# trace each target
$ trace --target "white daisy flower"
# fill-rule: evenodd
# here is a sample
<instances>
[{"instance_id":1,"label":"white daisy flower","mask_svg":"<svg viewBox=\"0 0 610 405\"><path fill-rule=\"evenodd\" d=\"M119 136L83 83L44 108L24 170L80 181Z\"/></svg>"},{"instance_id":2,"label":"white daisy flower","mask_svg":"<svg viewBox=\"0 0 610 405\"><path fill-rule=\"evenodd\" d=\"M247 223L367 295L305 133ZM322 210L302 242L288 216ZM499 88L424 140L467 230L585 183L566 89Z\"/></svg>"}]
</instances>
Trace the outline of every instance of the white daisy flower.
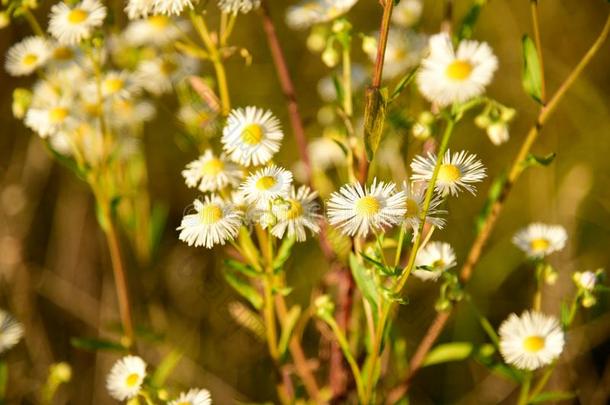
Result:
<instances>
[{"instance_id":1,"label":"white daisy flower","mask_svg":"<svg viewBox=\"0 0 610 405\"><path fill-rule=\"evenodd\" d=\"M310 157L312 166L320 171L324 171L332 167L341 167L346 165L346 157L345 153L337 143L328 137L320 137L314 139L308 143L308 153Z\"/></svg>"},{"instance_id":2,"label":"white daisy flower","mask_svg":"<svg viewBox=\"0 0 610 405\"><path fill-rule=\"evenodd\" d=\"M173 44L178 39L189 30L189 24L185 21L181 19L173 19L164 15L154 15L147 18L131 22L124 31L123 36L126 42L132 46L138 46L149 45L159 47L163 47L169 44Z\"/></svg>"},{"instance_id":3,"label":"white daisy flower","mask_svg":"<svg viewBox=\"0 0 610 405\"><path fill-rule=\"evenodd\" d=\"M286 21L287 25L294 29L302 29L307 28L313 25L330 21L348 12L358 0L303 0L298 5L290 7L286 13Z\"/></svg>"},{"instance_id":4,"label":"white daisy flower","mask_svg":"<svg viewBox=\"0 0 610 405\"><path fill-rule=\"evenodd\" d=\"M460 41L457 51L454 50L450 37L443 33L432 36L429 41L430 54L424 59L417 77L417 83L422 94L430 101L443 107L453 103L460 103L482 94L485 88L491 81L498 64L497 59L487 44L469 40Z\"/></svg>"},{"instance_id":5,"label":"white daisy flower","mask_svg":"<svg viewBox=\"0 0 610 405\"><path fill-rule=\"evenodd\" d=\"M399 224L403 220L405 212L405 195L402 191L396 192L394 183L377 182L375 178L370 187L363 187L358 183L344 185L339 191L332 194L328 204L327 212L330 224L337 227L343 233L350 236L359 236L366 237L369 232Z\"/></svg>"},{"instance_id":6,"label":"white daisy flower","mask_svg":"<svg viewBox=\"0 0 610 405\"><path fill-rule=\"evenodd\" d=\"M22 324L16 320L13 316L6 311L0 309L0 354L14 347L21 339L23 337L24 331Z\"/></svg>"},{"instance_id":7,"label":"white daisy flower","mask_svg":"<svg viewBox=\"0 0 610 405\"><path fill-rule=\"evenodd\" d=\"M194 202L195 213L185 215L182 220L181 225L176 229L180 231L179 239L185 242L190 246L203 246L209 249L216 244L224 245L227 240L235 238L242 223L242 212L235 208L233 204L225 202L219 197L213 195L205 197L203 201L196 199Z\"/></svg>"},{"instance_id":8,"label":"white daisy flower","mask_svg":"<svg viewBox=\"0 0 610 405\"><path fill-rule=\"evenodd\" d=\"M188 187L197 187L201 192L222 190L228 186L235 187L239 185L243 175L241 168L233 162L227 160L224 154L216 158L211 149L207 149L197 160L190 162L182 172L185 182Z\"/></svg>"},{"instance_id":9,"label":"white daisy flower","mask_svg":"<svg viewBox=\"0 0 610 405\"><path fill-rule=\"evenodd\" d=\"M49 27L48 30L61 44L72 45L76 44L82 40L90 37L93 29L102 25L106 15L107 11L103 4L98 0L85 0L73 6L70 6L64 2L56 4L51 8Z\"/></svg>"},{"instance_id":10,"label":"white daisy flower","mask_svg":"<svg viewBox=\"0 0 610 405\"><path fill-rule=\"evenodd\" d=\"M270 112L256 107L250 106L244 109L240 108L233 110L227 119L227 123L223 130L223 134L221 140L224 149L232 160L245 166L257 166L267 163L280 148L280 143L283 138L283 133L281 129L279 120Z\"/></svg>"},{"instance_id":11,"label":"white daisy flower","mask_svg":"<svg viewBox=\"0 0 610 405\"><path fill-rule=\"evenodd\" d=\"M138 66L134 75L137 84L144 89L154 95L159 96L171 92L175 84L179 83L187 77L197 72L199 65L199 61L181 54L164 54L163 57L159 57L141 62Z\"/></svg>"},{"instance_id":12,"label":"white daisy flower","mask_svg":"<svg viewBox=\"0 0 610 405\"><path fill-rule=\"evenodd\" d=\"M422 0L401 0L400 3L393 8L391 18L392 23L405 28L411 27L416 24L419 20L422 14L423 8L423 4Z\"/></svg>"},{"instance_id":13,"label":"white daisy flower","mask_svg":"<svg viewBox=\"0 0 610 405\"><path fill-rule=\"evenodd\" d=\"M450 194L455 197L462 188L475 195L476 188L472 184L483 180L486 176L486 169L476 155L463 151L452 154L448 149L443 158L436 181L435 189L440 195L444 197ZM420 156L416 156L411 163L411 167L413 171L412 180L429 182L432 178L437 158L436 154L428 153L428 157Z\"/></svg>"},{"instance_id":14,"label":"white daisy flower","mask_svg":"<svg viewBox=\"0 0 610 405\"><path fill-rule=\"evenodd\" d=\"M406 199L406 211L403 224L413 229L414 236L418 234L421 223L421 217L423 213L426 191L426 185L422 182L410 183L404 180L403 185L403 189ZM426 217L426 222L440 229L443 228L446 222L444 218L437 217L439 215L447 214L447 211L437 208L442 204L442 198L437 195L433 195Z\"/></svg>"},{"instance_id":15,"label":"white daisy flower","mask_svg":"<svg viewBox=\"0 0 610 405\"><path fill-rule=\"evenodd\" d=\"M306 240L306 233L305 228L308 228L313 234L317 234L320 230L319 222L323 217L317 212L319 207L316 202L317 192L312 192L308 186L301 186L297 191L293 186L289 195L281 201L273 204L272 211L278 221L271 230L272 234L281 239L287 231L288 237L295 237L298 242L302 242Z\"/></svg>"},{"instance_id":16,"label":"white daisy flower","mask_svg":"<svg viewBox=\"0 0 610 405\"><path fill-rule=\"evenodd\" d=\"M135 20L140 18L144 18L152 14L154 10L155 0L128 0L127 4L125 8L125 12L130 20Z\"/></svg>"},{"instance_id":17,"label":"white daisy flower","mask_svg":"<svg viewBox=\"0 0 610 405\"><path fill-rule=\"evenodd\" d=\"M181 14L184 9L193 9L194 5L197 1L195 0L155 0L154 5L154 14L173 15L177 15Z\"/></svg>"},{"instance_id":18,"label":"white daisy flower","mask_svg":"<svg viewBox=\"0 0 610 405\"><path fill-rule=\"evenodd\" d=\"M268 208L268 203L278 197L287 198L293 179L292 173L283 168L272 165L261 169L248 177L240 187L246 201L250 204L256 204L259 208L264 209Z\"/></svg>"},{"instance_id":19,"label":"white daisy flower","mask_svg":"<svg viewBox=\"0 0 610 405\"><path fill-rule=\"evenodd\" d=\"M391 28L389 32L384 59L383 80L390 80L404 74L411 68L419 64L423 56L426 49L427 41L427 37L423 34L418 33L412 30L408 30L399 28ZM375 62L377 54L376 46L375 49L370 49L367 53L371 61ZM374 34L378 37L379 33Z\"/></svg>"},{"instance_id":20,"label":"white daisy flower","mask_svg":"<svg viewBox=\"0 0 610 405\"><path fill-rule=\"evenodd\" d=\"M24 121L25 125L36 132L43 138L57 134L68 130L76 125L76 121L71 115L71 103L70 99L62 98L57 98L37 107L33 105L27 112Z\"/></svg>"},{"instance_id":21,"label":"white daisy flower","mask_svg":"<svg viewBox=\"0 0 610 405\"><path fill-rule=\"evenodd\" d=\"M541 258L564 248L567 240L567 232L561 225L549 225L541 223L533 223L515 234L512 241L517 247L526 253L529 257L536 258Z\"/></svg>"},{"instance_id":22,"label":"white daisy flower","mask_svg":"<svg viewBox=\"0 0 610 405\"><path fill-rule=\"evenodd\" d=\"M106 99L113 98L127 99L130 98L138 93L140 89L129 72L125 71L110 71L105 73L100 84L102 97ZM92 84L97 87L97 83ZM97 89L91 92L95 93Z\"/></svg>"},{"instance_id":23,"label":"white daisy flower","mask_svg":"<svg viewBox=\"0 0 610 405\"><path fill-rule=\"evenodd\" d=\"M251 11L260 7L260 0L218 0L218 7L225 13L234 14L241 13L245 14Z\"/></svg>"},{"instance_id":24,"label":"white daisy flower","mask_svg":"<svg viewBox=\"0 0 610 405\"><path fill-rule=\"evenodd\" d=\"M13 76L22 76L31 74L37 69L45 64L51 54L49 49L50 45L45 38L37 36L32 36L26 38L12 46L7 53L5 65L7 72Z\"/></svg>"},{"instance_id":25,"label":"white daisy flower","mask_svg":"<svg viewBox=\"0 0 610 405\"><path fill-rule=\"evenodd\" d=\"M211 396L209 391L204 389L194 389L189 390L188 392L182 392L176 400L170 401L168 405L211 405L212 401Z\"/></svg>"},{"instance_id":26,"label":"white daisy flower","mask_svg":"<svg viewBox=\"0 0 610 405\"><path fill-rule=\"evenodd\" d=\"M499 329L500 345L500 351L505 361L521 369L534 370L551 363L562 354L565 341L563 332L556 318L532 311L526 311L520 317L513 313L501 325Z\"/></svg>"},{"instance_id":27,"label":"white daisy flower","mask_svg":"<svg viewBox=\"0 0 610 405\"><path fill-rule=\"evenodd\" d=\"M117 98L111 101L109 112L110 117L109 124L113 127L118 129L133 128L138 126L153 119L156 113L155 105L150 102L145 100L123 99Z\"/></svg>"},{"instance_id":28,"label":"white daisy flower","mask_svg":"<svg viewBox=\"0 0 610 405\"><path fill-rule=\"evenodd\" d=\"M61 70L60 71L71 68L79 67L75 65L79 60L82 56L82 52L78 49L68 45L61 44L53 39L51 47L50 56L48 63L51 69Z\"/></svg>"},{"instance_id":29,"label":"white daisy flower","mask_svg":"<svg viewBox=\"0 0 610 405\"><path fill-rule=\"evenodd\" d=\"M434 241L429 243L417 252L415 263L416 269L412 271L413 276L425 281L436 281L444 271L456 266L457 263L455 253L450 244L443 242ZM427 269L422 269L421 267L425 267Z\"/></svg>"},{"instance_id":30,"label":"white daisy flower","mask_svg":"<svg viewBox=\"0 0 610 405\"><path fill-rule=\"evenodd\" d=\"M146 363L138 356L129 355L120 359L114 364L107 377L106 387L112 397L120 401L124 401L136 397L140 390L146 375Z\"/></svg>"}]
</instances>

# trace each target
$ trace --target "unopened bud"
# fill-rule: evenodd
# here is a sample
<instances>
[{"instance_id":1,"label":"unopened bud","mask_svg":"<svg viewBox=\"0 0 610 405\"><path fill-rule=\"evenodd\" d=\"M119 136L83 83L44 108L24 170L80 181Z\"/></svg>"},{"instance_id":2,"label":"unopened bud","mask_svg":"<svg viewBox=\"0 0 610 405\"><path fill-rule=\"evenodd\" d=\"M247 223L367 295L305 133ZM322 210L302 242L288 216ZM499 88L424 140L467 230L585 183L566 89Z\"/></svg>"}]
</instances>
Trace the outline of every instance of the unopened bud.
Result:
<instances>
[{"instance_id":1,"label":"unopened bud","mask_svg":"<svg viewBox=\"0 0 610 405\"><path fill-rule=\"evenodd\" d=\"M339 56L337 51L332 47L327 47L324 51L321 56L323 62L326 66L330 68L334 67L338 64L339 60Z\"/></svg>"}]
</instances>

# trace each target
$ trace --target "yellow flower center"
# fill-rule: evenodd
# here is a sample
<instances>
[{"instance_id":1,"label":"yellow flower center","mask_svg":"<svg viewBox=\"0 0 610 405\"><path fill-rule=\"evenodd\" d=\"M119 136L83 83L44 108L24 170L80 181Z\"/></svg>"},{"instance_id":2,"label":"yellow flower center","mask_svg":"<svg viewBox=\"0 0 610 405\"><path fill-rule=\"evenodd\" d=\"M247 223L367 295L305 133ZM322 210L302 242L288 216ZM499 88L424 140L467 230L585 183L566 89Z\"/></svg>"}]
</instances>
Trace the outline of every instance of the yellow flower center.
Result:
<instances>
[{"instance_id":1,"label":"yellow flower center","mask_svg":"<svg viewBox=\"0 0 610 405\"><path fill-rule=\"evenodd\" d=\"M441 268L445 266L445 263L443 259L437 259L432 263L432 267L437 268Z\"/></svg>"},{"instance_id":2,"label":"yellow flower center","mask_svg":"<svg viewBox=\"0 0 610 405\"><path fill-rule=\"evenodd\" d=\"M525 338L523 342L523 348L528 352L534 353L539 351L543 349L545 345L545 340L543 337L539 336L530 336L526 338Z\"/></svg>"},{"instance_id":3,"label":"yellow flower center","mask_svg":"<svg viewBox=\"0 0 610 405\"><path fill-rule=\"evenodd\" d=\"M101 106L97 103L85 103L84 106L85 111L90 115L95 117L99 117L101 114L102 110Z\"/></svg>"},{"instance_id":4,"label":"yellow flower center","mask_svg":"<svg viewBox=\"0 0 610 405\"><path fill-rule=\"evenodd\" d=\"M129 388L134 387L139 383L140 377L137 373L132 373L128 375L125 381L125 383Z\"/></svg>"},{"instance_id":5,"label":"yellow flower center","mask_svg":"<svg viewBox=\"0 0 610 405\"><path fill-rule=\"evenodd\" d=\"M115 93L122 89L124 86L124 82L122 79L118 78L109 78L104 81L104 87L108 93Z\"/></svg>"},{"instance_id":6,"label":"yellow flower center","mask_svg":"<svg viewBox=\"0 0 610 405\"><path fill-rule=\"evenodd\" d=\"M38 60L38 56L30 53L31 54L27 54L24 56L22 61L24 65L29 66L34 65Z\"/></svg>"},{"instance_id":7,"label":"yellow flower center","mask_svg":"<svg viewBox=\"0 0 610 405\"><path fill-rule=\"evenodd\" d=\"M249 124L242 130L241 137L242 141L249 145L256 145L260 143L264 135L262 126L258 124Z\"/></svg>"},{"instance_id":8,"label":"yellow flower center","mask_svg":"<svg viewBox=\"0 0 610 405\"><path fill-rule=\"evenodd\" d=\"M202 223L206 225L211 225L217 223L221 218L222 220L223 212L219 205L212 203L210 203L205 205L202 209L200 213Z\"/></svg>"},{"instance_id":9,"label":"yellow flower center","mask_svg":"<svg viewBox=\"0 0 610 405\"><path fill-rule=\"evenodd\" d=\"M192 405L192 403L188 401L182 401L177 404L178 405Z\"/></svg>"},{"instance_id":10,"label":"yellow flower center","mask_svg":"<svg viewBox=\"0 0 610 405\"><path fill-rule=\"evenodd\" d=\"M212 158L203 164L201 169L201 173L205 175L209 175L212 176L217 175L223 171L224 167L224 162L221 160L217 158Z\"/></svg>"},{"instance_id":11,"label":"yellow flower center","mask_svg":"<svg viewBox=\"0 0 610 405\"><path fill-rule=\"evenodd\" d=\"M453 80L460 81L466 80L471 74L473 67L471 63L467 61L461 60L455 60L447 66L445 73L447 77Z\"/></svg>"},{"instance_id":12,"label":"yellow flower center","mask_svg":"<svg viewBox=\"0 0 610 405\"><path fill-rule=\"evenodd\" d=\"M531 249L534 251L539 252L544 251L548 248L550 244L548 240L543 238L539 238L531 240L530 245Z\"/></svg>"},{"instance_id":13,"label":"yellow flower center","mask_svg":"<svg viewBox=\"0 0 610 405\"><path fill-rule=\"evenodd\" d=\"M59 123L63 122L68 115L68 111L66 108L62 107L58 107L51 109L49 112L49 118L52 123Z\"/></svg>"},{"instance_id":14,"label":"yellow flower center","mask_svg":"<svg viewBox=\"0 0 610 405\"><path fill-rule=\"evenodd\" d=\"M56 47L53 52L53 56L55 59L62 60L67 60L72 59L73 55L73 51L70 48L66 47Z\"/></svg>"},{"instance_id":15,"label":"yellow flower center","mask_svg":"<svg viewBox=\"0 0 610 405\"><path fill-rule=\"evenodd\" d=\"M366 196L359 199L356 203L355 210L356 208L356 213L362 216L371 216L377 214L380 210L381 206L379 202L375 197L371 196Z\"/></svg>"},{"instance_id":16,"label":"yellow flower center","mask_svg":"<svg viewBox=\"0 0 610 405\"><path fill-rule=\"evenodd\" d=\"M78 8L76 8L71 10L68 14L67 18L69 22L73 24L77 24L81 23L87 19L88 15L88 14L85 10Z\"/></svg>"},{"instance_id":17,"label":"yellow flower center","mask_svg":"<svg viewBox=\"0 0 610 405\"><path fill-rule=\"evenodd\" d=\"M288 201L290 207L286 210L285 215L286 219L291 220L297 219L301 216L303 212L303 208L301 203L296 200L292 199Z\"/></svg>"},{"instance_id":18,"label":"yellow flower center","mask_svg":"<svg viewBox=\"0 0 610 405\"><path fill-rule=\"evenodd\" d=\"M447 183L455 182L457 180L462 176L460 170L457 166L450 164L442 164L439 170L437 180Z\"/></svg>"},{"instance_id":19,"label":"yellow flower center","mask_svg":"<svg viewBox=\"0 0 610 405\"><path fill-rule=\"evenodd\" d=\"M264 176L257 180L255 186L258 190L265 191L271 189L276 184L276 180L274 177L270 176Z\"/></svg>"},{"instance_id":20,"label":"yellow flower center","mask_svg":"<svg viewBox=\"0 0 610 405\"><path fill-rule=\"evenodd\" d=\"M169 75L175 72L178 68L177 64L169 60L164 60L161 65L161 72L167 75Z\"/></svg>"},{"instance_id":21,"label":"yellow flower center","mask_svg":"<svg viewBox=\"0 0 610 405\"><path fill-rule=\"evenodd\" d=\"M148 20L149 24L155 28L159 29L163 29L169 25L169 20L170 19L165 16L161 15L156 15L148 18Z\"/></svg>"},{"instance_id":22,"label":"yellow flower center","mask_svg":"<svg viewBox=\"0 0 610 405\"><path fill-rule=\"evenodd\" d=\"M406 217L419 217L419 207L418 203L414 199L408 198L407 198L405 206L406 208Z\"/></svg>"}]
</instances>

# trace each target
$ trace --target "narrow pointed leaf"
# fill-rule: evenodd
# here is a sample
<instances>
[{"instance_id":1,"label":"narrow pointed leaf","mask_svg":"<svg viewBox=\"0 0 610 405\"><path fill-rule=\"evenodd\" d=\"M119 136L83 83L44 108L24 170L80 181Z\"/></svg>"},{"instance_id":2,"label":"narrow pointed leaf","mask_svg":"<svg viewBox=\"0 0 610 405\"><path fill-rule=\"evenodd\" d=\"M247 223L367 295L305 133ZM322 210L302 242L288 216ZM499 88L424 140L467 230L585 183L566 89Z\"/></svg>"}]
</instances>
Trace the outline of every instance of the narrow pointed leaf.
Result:
<instances>
[{"instance_id":1,"label":"narrow pointed leaf","mask_svg":"<svg viewBox=\"0 0 610 405\"><path fill-rule=\"evenodd\" d=\"M423 366L427 366L450 362L463 360L469 357L473 352L473 344L466 342L453 342L451 343L441 344L432 349L424 359Z\"/></svg>"},{"instance_id":2,"label":"narrow pointed leaf","mask_svg":"<svg viewBox=\"0 0 610 405\"><path fill-rule=\"evenodd\" d=\"M572 392L552 391L544 392L537 395L529 400L529 404L535 404L551 402L556 403L554 402L561 401L566 401L576 397L576 393Z\"/></svg>"},{"instance_id":3,"label":"narrow pointed leaf","mask_svg":"<svg viewBox=\"0 0 610 405\"><path fill-rule=\"evenodd\" d=\"M357 257L352 253L349 260L352 273L356 284L366 300L370 303L373 308L377 308L380 299L380 295L371 273L364 265L359 262Z\"/></svg>"},{"instance_id":4,"label":"narrow pointed leaf","mask_svg":"<svg viewBox=\"0 0 610 405\"><path fill-rule=\"evenodd\" d=\"M379 88L370 87L366 89L365 100L364 127L364 137L367 160L372 161L380 142L386 114L387 103L383 93Z\"/></svg>"},{"instance_id":5,"label":"narrow pointed leaf","mask_svg":"<svg viewBox=\"0 0 610 405\"><path fill-rule=\"evenodd\" d=\"M523 64L522 77L522 82L524 89L534 100L540 104L542 104L542 73L536 47L532 39L525 34L522 39Z\"/></svg>"},{"instance_id":6,"label":"narrow pointed leaf","mask_svg":"<svg viewBox=\"0 0 610 405\"><path fill-rule=\"evenodd\" d=\"M238 293L243 297L247 299L256 309L262 308L263 303L263 299L259 292L249 283L242 278L238 276L235 272L227 268L223 273L227 281L235 290Z\"/></svg>"},{"instance_id":7,"label":"narrow pointed leaf","mask_svg":"<svg viewBox=\"0 0 610 405\"><path fill-rule=\"evenodd\" d=\"M282 357L285 354L290 340L295 327L301 314L301 310L300 306L296 305L291 308L286 317L286 320L282 328L282 331L278 347L279 352Z\"/></svg>"}]
</instances>

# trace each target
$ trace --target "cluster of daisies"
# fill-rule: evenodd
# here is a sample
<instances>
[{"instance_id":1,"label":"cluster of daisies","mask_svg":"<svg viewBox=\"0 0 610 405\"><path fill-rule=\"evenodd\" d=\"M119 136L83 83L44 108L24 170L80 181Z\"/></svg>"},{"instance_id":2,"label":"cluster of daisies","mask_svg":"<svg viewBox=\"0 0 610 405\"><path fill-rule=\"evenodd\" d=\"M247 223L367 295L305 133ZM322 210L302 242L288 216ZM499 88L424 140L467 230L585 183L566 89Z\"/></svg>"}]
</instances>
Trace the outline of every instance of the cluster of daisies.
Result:
<instances>
[{"instance_id":1,"label":"cluster of daisies","mask_svg":"<svg viewBox=\"0 0 610 405\"><path fill-rule=\"evenodd\" d=\"M131 21L123 31L112 33L101 31L108 10L99 0L85 0L79 3L63 2L52 6L48 27L49 36L36 35L26 38L9 49L5 65L7 71L13 76L24 76L37 72L40 78L29 92L15 93L14 112L30 128L48 141L57 152L67 155L73 154L77 148L87 161L94 161L102 145L102 130L119 134L134 134L141 130L142 125L155 117L156 109L150 98L171 92L173 87L198 70L199 61L174 51L173 43L187 33L189 27L184 20L159 14ZM136 139L132 136L128 144L133 145Z\"/></svg>"},{"instance_id":2,"label":"cluster of daisies","mask_svg":"<svg viewBox=\"0 0 610 405\"><path fill-rule=\"evenodd\" d=\"M306 240L306 229L314 234L320 231L319 222L321 217L317 212L316 194L307 186L294 187L292 172L271 163L271 159L279 149L283 135L279 120L269 111L250 106L236 109L231 112L223 129L221 140L223 152L217 155L209 148L198 159L188 164L182 173L187 187L195 187L208 194L193 203L193 212L185 215L179 228L180 232L179 238L190 245L210 247L233 240L242 226L259 224L279 239L286 235L300 241Z\"/></svg>"},{"instance_id":3,"label":"cluster of daisies","mask_svg":"<svg viewBox=\"0 0 610 405\"><path fill-rule=\"evenodd\" d=\"M16 345L21 339L23 337L24 331L22 324L18 321L10 314L4 310L0 309L0 354L4 353Z\"/></svg>"},{"instance_id":4,"label":"cluster of daisies","mask_svg":"<svg viewBox=\"0 0 610 405\"><path fill-rule=\"evenodd\" d=\"M106 385L108 390L112 397L120 401L126 401L136 397L142 394L146 387L147 365L142 358L132 355L128 355L118 360L111 369L107 377ZM194 388L179 394L175 399L165 402L169 405L208 405L212 404L211 396L208 390ZM165 392L159 396L163 400L167 400ZM150 398L146 395L145 398Z\"/></svg>"}]
</instances>

